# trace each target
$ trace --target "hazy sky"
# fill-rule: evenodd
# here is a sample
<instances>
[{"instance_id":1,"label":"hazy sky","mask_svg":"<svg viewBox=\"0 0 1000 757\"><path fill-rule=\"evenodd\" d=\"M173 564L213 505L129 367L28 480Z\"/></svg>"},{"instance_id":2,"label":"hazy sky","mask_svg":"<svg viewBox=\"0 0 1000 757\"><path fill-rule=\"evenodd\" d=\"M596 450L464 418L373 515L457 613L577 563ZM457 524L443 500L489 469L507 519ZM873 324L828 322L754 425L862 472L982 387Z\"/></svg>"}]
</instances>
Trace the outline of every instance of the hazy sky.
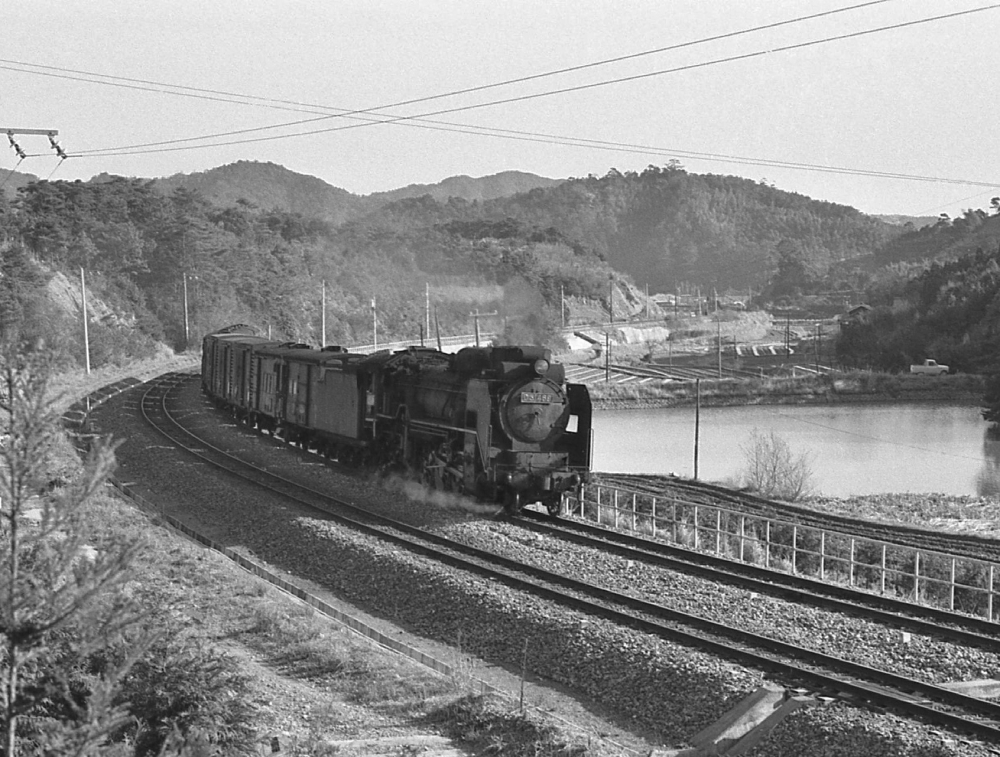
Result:
<instances>
[{"instance_id":1,"label":"hazy sky","mask_svg":"<svg viewBox=\"0 0 1000 757\"><path fill-rule=\"evenodd\" d=\"M0 128L51 128L71 158L60 165L43 135L16 137L29 156L17 170L55 179L87 178L102 172L145 178L193 172L241 160L271 161L361 195L462 174L479 177L514 169L556 178L641 169L677 158L690 172L735 174L872 213L936 214L987 205L1000 191L997 78L1000 8L984 0L889 0L758 31L753 28L863 4L858 0L360 0L86 0L7 0L0 5ZM980 12L815 44L807 43L979 8ZM0 141L0 181L18 161L14 151ZM527 77L533 79L462 94L450 93ZM261 131L235 132L308 119L310 123ZM170 141L164 145L86 154L90 151ZM591 64L669 47L673 49L600 65ZM930 177L938 181L876 177L871 173ZM424 118L377 124L401 116ZM174 142L224 133L214 139ZM823 171L823 166L865 174Z\"/></svg>"}]
</instances>

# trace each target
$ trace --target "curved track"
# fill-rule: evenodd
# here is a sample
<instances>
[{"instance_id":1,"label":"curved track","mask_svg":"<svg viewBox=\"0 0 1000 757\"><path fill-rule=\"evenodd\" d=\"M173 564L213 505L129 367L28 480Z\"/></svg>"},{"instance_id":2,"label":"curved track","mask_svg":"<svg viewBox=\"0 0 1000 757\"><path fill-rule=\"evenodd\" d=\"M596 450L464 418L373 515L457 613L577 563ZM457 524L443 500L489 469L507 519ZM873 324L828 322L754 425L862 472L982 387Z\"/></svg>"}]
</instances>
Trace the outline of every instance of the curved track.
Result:
<instances>
[{"instance_id":1,"label":"curved track","mask_svg":"<svg viewBox=\"0 0 1000 757\"><path fill-rule=\"evenodd\" d=\"M267 488L306 507L317 509L342 523L393 542L405 549L504 583L543 598L649 633L713 652L725 658L768 671L792 685L804 685L828 693L849 696L853 702L889 708L920 719L994 741L1000 741L1000 705L959 694L934 685L885 672L673 610L594 585L504 558L381 516L250 465L209 444L179 422L168 406L175 389L196 378L188 374L169 374L148 387L141 400L142 411L148 422L176 445L209 464Z\"/></svg>"}]
</instances>

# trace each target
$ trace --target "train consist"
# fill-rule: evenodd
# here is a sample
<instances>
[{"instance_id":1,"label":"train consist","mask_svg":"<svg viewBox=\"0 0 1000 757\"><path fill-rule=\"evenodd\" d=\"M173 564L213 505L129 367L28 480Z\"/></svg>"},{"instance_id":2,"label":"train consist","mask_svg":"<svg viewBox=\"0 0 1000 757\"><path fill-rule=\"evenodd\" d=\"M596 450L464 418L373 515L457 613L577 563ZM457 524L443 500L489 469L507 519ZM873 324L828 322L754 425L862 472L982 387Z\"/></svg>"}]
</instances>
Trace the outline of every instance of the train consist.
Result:
<instances>
[{"instance_id":1,"label":"train consist","mask_svg":"<svg viewBox=\"0 0 1000 757\"><path fill-rule=\"evenodd\" d=\"M276 342L257 336L249 326L231 326L203 338L202 385L206 394L235 413L241 421L349 464L406 470L433 487L503 504L511 513L538 502L557 513L564 493L587 481L591 462L591 403L586 385L566 383L563 365L552 362L550 351L537 346L468 347L453 355L422 347L363 356L333 346L315 350L306 345Z\"/></svg>"}]
</instances>

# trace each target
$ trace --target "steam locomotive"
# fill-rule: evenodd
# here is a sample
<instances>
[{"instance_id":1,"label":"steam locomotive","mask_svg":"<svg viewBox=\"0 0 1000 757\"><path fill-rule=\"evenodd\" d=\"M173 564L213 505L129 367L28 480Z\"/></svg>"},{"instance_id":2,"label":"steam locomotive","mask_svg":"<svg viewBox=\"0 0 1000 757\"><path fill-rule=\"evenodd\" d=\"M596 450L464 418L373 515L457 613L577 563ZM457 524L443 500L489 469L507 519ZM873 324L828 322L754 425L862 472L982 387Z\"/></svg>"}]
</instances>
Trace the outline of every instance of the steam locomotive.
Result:
<instances>
[{"instance_id":1,"label":"steam locomotive","mask_svg":"<svg viewBox=\"0 0 1000 757\"><path fill-rule=\"evenodd\" d=\"M403 469L437 489L470 494L482 500L501 503L514 514L527 504L540 503L555 515L564 494L588 480L591 462L591 403L586 385L566 383L563 365L552 362L550 350L530 346L468 347L453 355L421 346L369 355L353 354L339 347L312 348L303 344L275 342L259 337L251 327L235 325L203 337L202 391L234 413L240 421L348 464Z\"/></svg>"}]
</instances>

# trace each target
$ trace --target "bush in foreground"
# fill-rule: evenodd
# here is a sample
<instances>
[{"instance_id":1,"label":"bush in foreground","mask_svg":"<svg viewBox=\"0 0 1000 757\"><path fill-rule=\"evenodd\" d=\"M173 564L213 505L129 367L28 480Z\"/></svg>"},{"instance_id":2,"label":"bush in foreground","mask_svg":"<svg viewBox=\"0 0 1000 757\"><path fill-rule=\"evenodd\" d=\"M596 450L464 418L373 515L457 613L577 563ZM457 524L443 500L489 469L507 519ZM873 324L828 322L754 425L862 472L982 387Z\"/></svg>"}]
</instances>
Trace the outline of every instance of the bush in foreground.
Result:
<instances>
[{"instance_id":1,"label":"bush in foreground","mask_svg":"<svg viewBox=\"0 0 1000 757\"><path fill-rule=\"evenodd\" d=\"M747 443L740 446L744 456L744 468L742 474L742 484L765 497L794 501L811 493L813 475L809 453L794 454L786 441L772 431L767 433L754 429Z\"/></svg>"}]
</instances>

